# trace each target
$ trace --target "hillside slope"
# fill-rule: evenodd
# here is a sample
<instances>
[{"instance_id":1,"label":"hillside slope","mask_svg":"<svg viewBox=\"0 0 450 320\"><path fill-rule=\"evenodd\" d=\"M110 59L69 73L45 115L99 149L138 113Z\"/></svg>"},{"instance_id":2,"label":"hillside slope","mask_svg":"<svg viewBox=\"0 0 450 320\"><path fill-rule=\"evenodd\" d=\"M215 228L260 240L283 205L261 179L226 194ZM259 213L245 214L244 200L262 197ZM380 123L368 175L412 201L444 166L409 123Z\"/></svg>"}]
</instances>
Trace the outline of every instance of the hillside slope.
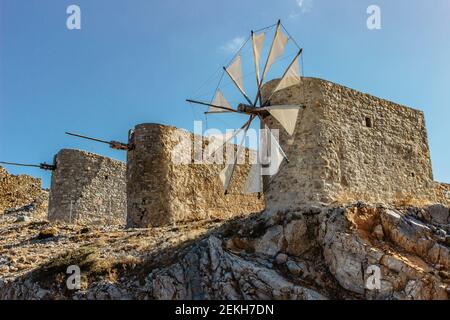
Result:
<instances>
[{"instance_id":1,"label":"hillside slope","mask_svg":"<svg viewBox=\"0 0 450 320\"><path fill-rule=\"evenodd\" d=\"M346 207L306 207L290 212L280 212L273 216L263 213L228 221L215 221L193 222L165 228L129 229L52 225L45 221L14 222L13 217L3 221L0 231L0 298L17 299L449 299L450 242L449 209L439 205L423 208L391 208L357 203ZM81 270L81 289L68 291L66 284L67 269L69 265L78 265ZM367 285L377 268L380 272L380 286L374 289Z\"/></svg>"}]
</instances>

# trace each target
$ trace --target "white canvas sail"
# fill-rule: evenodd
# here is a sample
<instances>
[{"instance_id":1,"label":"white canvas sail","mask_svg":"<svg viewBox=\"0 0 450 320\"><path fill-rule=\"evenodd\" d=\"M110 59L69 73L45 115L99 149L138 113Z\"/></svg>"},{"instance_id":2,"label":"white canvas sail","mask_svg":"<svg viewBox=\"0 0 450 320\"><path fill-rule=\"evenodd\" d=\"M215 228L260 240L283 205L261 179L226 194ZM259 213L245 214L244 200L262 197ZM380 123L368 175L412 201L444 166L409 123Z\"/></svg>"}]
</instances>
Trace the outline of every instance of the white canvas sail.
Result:
<instances>
[{"instance_id":1,"label":"white canvas sail","mask_svg":"<svg viewBox=\"0 0 450 320\"><path fill-rule=\"evenodd\" d=\"M243 192L245 194L251 194L258 193L262 192L262 177L261 172L262 174L262 169L261 164L253 164L248 174L245 184Z\"/></svg>"},{"instance_id":2,"label":"white canvas sail","mask_svg":"<svg viewBox=\"0 0 450 320\"><path fill-rule=\"evenodd\" d=\"M290 66L279 83L274 91L274 92L299 84L301 81L300 70L298 61L298 57L297 57Z\"/></svg>"},{"instance_id":3,"label":"white canvas sail","mask_svg":"<svg viewBox=\"0 0 450 320\"><path fill-rule=\"evenodd\" d=\"M267 176L271 176L275 175L278 171L280 166L284 159L284 153L278 143L276 139L268 127L264 124L264 134L261 135L261 153L262 173L260 174Z\"/></svg>"},{"instance_id":4,"label":"white canvas sail","mask_svg":"<svg viewBox=\"0 0 450 320\"><path fill-rule=\"evenodd\" d=\"M231 109L233 108L231 106L220 90L217 90L213 101L212 104L216 106L223 107ZM229 111L211 106L208 111L208 113L218 113L231 112Z\"/></svg>"},{"instance_id":5,"label":"white canvas sail","mask_svg":"<svg viewBox=\"0 0 450 320\"><path fill-rule=\"evenodd\" d=\"M226 70L227 72L233 80L244 95L245 95L245 92L243 84L242 68L241 57L239 54L232 63Z\"/></svg>"},{"instance_id":6,"label":"white canvas sail","mask_svg":"<svg viewBox=\"0 0 450 320\"><path fill-rule=\"evenodd\" d=\"M272 106L266 108L273 117L281 124L288 134L292 136L294 133L297 121L300 106L292 105L287 105L285 106L281 105L279 106Z\"/></svg>"},{"instance_id":7,"label":"white canvas sail","mask_svg":"<svg viewBox=\"0 0 450 320\"><path fill-rule=\"evenodd\" d=\"M270 165L268 175L272 176L278 173L280 167L284 159L284 157L280 149L280 147L275 141L275 136L274 138L272 134L271 139L271 151L269 157L270 155Z\"/></svg>"},{"instance_id":8,"label":"white canvas sail","mask_svg":"<svg viewBox=\"0 0 450 320\"><path fill-rule=\"evenodd\" d=\"M259 64L262 50L265 39L266 34L264 32L257 35L253 34L252 40L254 59L255 65L255 69L257 80L259 86L260 76L260 68Z\"/></svg>"},{"instance_id":9,"label":"white canvas sail","mask_svg":"<svg viewBox=\"0 0 450 320\"><path fill-rule=\"evenodd\" d=\"M223 186L224 190L228 190L229 184L230 184L233 171L233 168L235 164L227 164L224 169L220 172L219 176Z\"/></svg>"},{"instance_id":10,"label":"white canvas sail","mask_svg":"<svg viewBox=\"0 0 450 320\"><path fill-rule=\"evenodd\" d=\"M285 35L280 28L280 26L278 26L276 32L270 52L267 60L263 75L263 79L265 79L266 75L270 68L273 64L279 57L283 55L288 40L288 36Z\"/></svg>"}]
</instances>

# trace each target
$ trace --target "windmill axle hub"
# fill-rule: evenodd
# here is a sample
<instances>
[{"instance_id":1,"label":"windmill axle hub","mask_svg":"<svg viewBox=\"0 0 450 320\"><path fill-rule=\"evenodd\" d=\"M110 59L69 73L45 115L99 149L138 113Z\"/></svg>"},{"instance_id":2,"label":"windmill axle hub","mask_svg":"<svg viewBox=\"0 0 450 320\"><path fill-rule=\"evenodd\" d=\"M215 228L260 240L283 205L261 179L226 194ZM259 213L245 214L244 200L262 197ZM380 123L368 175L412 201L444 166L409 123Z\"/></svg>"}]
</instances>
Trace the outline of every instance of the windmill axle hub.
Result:
<instances>
[{"instance_id":1,"label":"windmill axle hub","mask_svg":"<svg viewBox=\"0 0 450 320\"><path fill-rule=\"evenodd\" d=\"M270 114L265 110L261 110L260 108L252 106L253 105L243 104L239 104L237 110L240 112L245 113L251 115L257 115L264 117L264 118Z\"/></svg>"},{"instance_id":2,"label":"windmill axle hub","mask_svg":"<svg viewBox=\"0 0 450 320\"><path fill-rule=\"evenodd\" d=\"M260 110L257 110L259 109L251 105L245 104L239 104L238 107L238 111L249 114L256 114L260 113Z\"/></svg>"}]
</instances>

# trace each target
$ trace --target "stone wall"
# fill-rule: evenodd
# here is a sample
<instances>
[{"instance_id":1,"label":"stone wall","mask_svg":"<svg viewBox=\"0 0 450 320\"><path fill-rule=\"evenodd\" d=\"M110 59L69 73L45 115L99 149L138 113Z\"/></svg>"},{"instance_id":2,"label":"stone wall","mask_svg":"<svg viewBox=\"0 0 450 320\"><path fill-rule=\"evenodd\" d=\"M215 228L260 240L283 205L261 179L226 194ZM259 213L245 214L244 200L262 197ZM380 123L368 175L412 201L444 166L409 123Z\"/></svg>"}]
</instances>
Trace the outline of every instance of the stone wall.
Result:
<instances>
[{"instance_id":1,"label":"stone wall","mask_svg":"<svg viewBox=\"0 0 450 320\"><path fill-rule=\"evenodd\" d=\"M271 105L286 104L301 104L306 106L299 114L296 130L292 139L271 116L267 118L271 128L280 129L280 141L291 161L282 165L279 174L272 179L265 195L268 207L279 208L296 206L306 202L346 202L354 200L362 200L370 202L394 202L406 197L434 201L433 182L431 163L423 112L380 99L324 80L304 77L302 84L278 92L272 97ZM266 96L276 84L277 80L266 85L263 92Z\"/></svg>"},{"instance_id":2,"label":"stone wall","mask_svg":"<svg viewBox=\"0 0 450 320\"><path fill-rule=\"evenodd\" d=\"M171 127L154 124L142 124L135 127L130 133L129 143L134 147L128 152L127 167L127 226L132 227L139 227L160 226L183 221L219 218L228 218L244 214L258 212L263 209L263 199L253 195L245 195L241 193L249 166L248 164L238 165L230 187L229 195L225 195L219 176L220 171L224 168L225 164L204 164L192 163L195 158L194 153L194 135L186 131ZM209 144L205 141L198 140L202 144L198 150L202 150Z\"/></svg>"},{"instance_id":3,"label":"stone wall","mask_svg":"<svg viewBox=\"0 0 450 320\"><path fill-rule=\"evenodd\" d=\"M450 184L436 182L435 184L436 188L436 196L437 200L436 202L444 204L448 206L450 206Z\"/></svg>"},{"instance_id":4,"label":"stone wall","mask_svg":"<svg viewBox=\"0 0 450 320\"><path fill-rule=\"evenodd\" d=\"M50 221L62 221L70 223L91 224L124 224L126 215L126 165L122 162L83 151L67 149L62 149L55 157L56 170L53 172L51 184L48 215Z\"/></svg>"},{"instance_id":5,"label":"stone wall","mask_svg":"<svg viewBox=\"0 0 450 320\"><path fill-rule=\"evenodd\" d=\"M27 175L13 175L8 173L4 168L0 167L0 214L2 214L6 211L10 211L19 210L23 207L32 205L35 215L37 210L40 213L47 209L48 192L42 189L41 184L41 179L32 177Z\"/></svg>"}]
</instances>

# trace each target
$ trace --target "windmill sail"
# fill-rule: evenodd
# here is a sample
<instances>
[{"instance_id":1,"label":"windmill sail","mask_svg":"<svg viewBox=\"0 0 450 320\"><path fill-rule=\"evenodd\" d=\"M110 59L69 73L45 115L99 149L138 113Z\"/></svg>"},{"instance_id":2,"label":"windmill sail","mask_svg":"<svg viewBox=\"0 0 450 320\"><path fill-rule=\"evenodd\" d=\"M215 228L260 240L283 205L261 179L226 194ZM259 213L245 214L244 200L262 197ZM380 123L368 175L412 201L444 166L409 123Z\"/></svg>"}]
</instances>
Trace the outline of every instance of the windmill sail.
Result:
<instances>
[{"instance_id":1,"label":"windmill sail","mask_svg":"<svg viewBox=\"0 0 450 320\"><path fill-rule=\"evenodd\" d=\"M256 76L257 78L257 85L259 85L260 79L260 68L259 64L261 55L261 53L265 39L266 34L263 32L258 35L252 34L252 42L254 58Z\"/></svg>"},{"instance_id":2,"label":"windmill sail","mask_svg":"<svg viewBox=\"0 0 450 320\"><path fill-rule=\"evenodd\" d=\"M251 33L251 38L253 53L257 93L253 101L249 97L244 90L241 49L228 66L223 68L226 74L248 103L240 103L237 108L233 108L220 90L216 91L213 101L209 103L188 99L187 102L209 107L209 113L218 113L222 114L228 112L249 116L247 122L238 130L223 136L217 135L208 146L208 152L209 156L215 155L220 149L222 153L224 147L239 134L244 133L236 154L224 167L219 176L226 195L233 181L233 175L236 170L239 156L242 152L247 132L253 120L258 118L266 129L266 133L260 136L260 150L258 163L251 166L242 191L246 194L258 193L262 191L262 176L272 176L276 174L284 160L289 163L289 159L274 134L269 128L265 118L268 112L291 136L295 133L296 124L301 106L297 105L277 105L271 102L272 95L276 92L301 83L301 72L298 59L302 52L301 48L293 41L299 50L281 77L281 79L269 97L263 102L261 90L266 77L271 68L285 52L287 43L291 39L289 34L279 20L265 61L264 68L260 68L261 57L267 34L264 30L272 28L272 26ZM219 89L222 77L217 88Z\"/></svg>"},{"instance_id":3,"label":"windmill sail","mask_svg":"<svg viewBox=\"0 0 450 320\"><path fill-rule=\"evenodd\" d=\"M226 70L229 75L238 87L241 92L246 96L243 84L242 68L241 57L239 54L232 63Z\"/></svg>"},{"instance_id":4,"label":"windmill sail","mask_svg":"<svg viewBox=\"0 0 450 320\"><path fill-rule=\"evenodd\" d=\"M263 74L262 79L265 79L267 73L270 68L273 64L279 57L283 55L288 40L288 36L285 35L280 28L280 25L278 25L276 31L274 39L266 63Z\"/></svg>"},{"instance_id":5,"label":"windmill sail","mask_svg":"<svg viewBox=\"0 0 450 320\"><path fill-rule=\"evenodd\" d=\"M261 179L262 173L262 168L261 164L253 164L248 174L248 176L246 180L243 192L245 194L251 194L258 193L262 192L262 183Z\"/></svg>"},{"instance_id":6,"label":"windmill sail","mask_svg":"<svg viewBox=\"0 0 450 320\"><path fill-rule=\"evenodd\" d=\"M265 108L283 127L291 137L294 133L298 116L299 111L301 106L289 105L284 106L282 105L276 105L278 106L273 106Z\"/></svg>"},{"instance_id":7,"label":"windmill sail","mask_svg":"<svg viewBox=\"0 0 450 320\"><path fill-rule=\"evenodd\" d=\"M276 138L266 124L263 125L265 129L264 133L261 137L261 150L263 169L262 174L264 175L271 176L275 175L278 171L281 164L282 164L283 160L288 158L286 156L277 142Z\"/></svg>"},{"instance_id":8,"label":"windmill sail","mask_svg":"<svg viewBox=\"0 0 450 320\"><path fill-rule=\"evenodd\" d=\"M237 162L241 155L244 148L243 144L245 140L245 135L247 131L245 129L243 138L237 150L236 155L232 164L227 164L225 168L223 169L219 175L220 179L221 179L225 192L227 192L230 185L232 176L234 172Z\"/></svg>"},{"instance_id":9,"label":"windmill sail","mask_svg":"<svg viewBox=\"0 0 450 320\"><path fill-rule=\"evenodd\" d=\"M214 98L212 105L218 106L230 109L232 109L231 105L229 103L224 96L220 90L217 90L217 91ZM213 106L210 106L208 113L222 113L231 112L229 111L224 109L220 109Z\"/></svg>"},{"instance_id":10,"label":"windmill sail","mask_svg":"<svg viewBox=\"0 0 450 320\"><path fill-rule=\"evenodd\" d=\"M280 146L276 144L275 137L271 134L270 138L270 142L271 146L269 155L270 163L269 169L267 173L270 176L277 174L282 163L285 158L280 149Z\"/></svg>"},{"instance_id":11,"label":"windmill sail","mask_svg":"<svg viewBox=\"0 0 450 320\"><path fill-rule=\"evenodd\" d=\"M232 163L234 164L227 164L224 169L220 172L219 177L221 181L224 188L224 190L228 190L228 188L230 184L232 175L234 170L234 165L236 164Z\"/></svg>"},{"instance_id":12,"label":"windmill sail","mask_svg":"<svg viewBox=\"0 0 450 320\"><path fill-rule=\"evenodd\" d=\"M300 70L298 61L298 57L295 58L295 59L288 69L274 91L274 92L299 84L301 81Z\"/></svg>"},{"instance_id":13,"label":"windmill sail","mask_svg":"<svg viewBox=\"0 0 450 320\"><path fill-rule=\"evenodd\" d=\"M242 153L244 149L244 144L247 132L251 124L251 123L255 117L256 116L252 115L245 125L243 135L240 143L237 149L237 151L232 164L228 164L220 174L220 178L224 187L225 193L227 193L231 180L233 174L238 160L241 156Z\"/></svg>"}]
</instances>

